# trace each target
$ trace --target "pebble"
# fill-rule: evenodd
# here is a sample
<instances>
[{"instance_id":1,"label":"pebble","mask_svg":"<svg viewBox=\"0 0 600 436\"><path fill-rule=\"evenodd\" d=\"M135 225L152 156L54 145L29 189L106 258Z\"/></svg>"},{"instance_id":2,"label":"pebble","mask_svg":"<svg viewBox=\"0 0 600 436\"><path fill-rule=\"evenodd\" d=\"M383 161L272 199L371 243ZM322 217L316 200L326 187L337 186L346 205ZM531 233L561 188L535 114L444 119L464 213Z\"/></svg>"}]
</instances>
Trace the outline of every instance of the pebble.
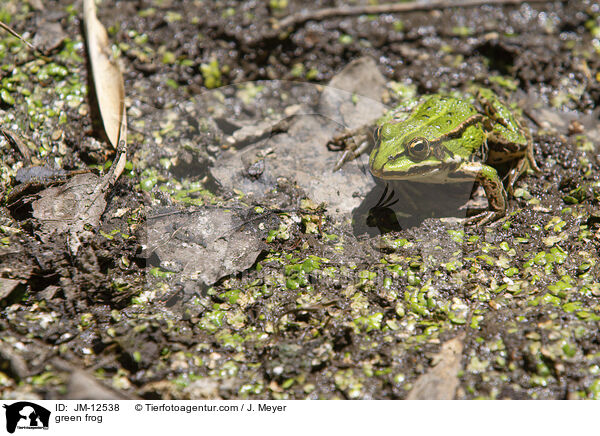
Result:
<instances>
[{"instance_id":1,"label":"pebble","mask_svg":"<svg viewBox=\"0 0 600 436\"><path fill-rule=\"evenodd\" d=\"M51 135L51 139L54 141L57 141L61 139L63 135L63 131L60 129L56 129L58 130L54 130Z\"/></svg>"}]
</instances>

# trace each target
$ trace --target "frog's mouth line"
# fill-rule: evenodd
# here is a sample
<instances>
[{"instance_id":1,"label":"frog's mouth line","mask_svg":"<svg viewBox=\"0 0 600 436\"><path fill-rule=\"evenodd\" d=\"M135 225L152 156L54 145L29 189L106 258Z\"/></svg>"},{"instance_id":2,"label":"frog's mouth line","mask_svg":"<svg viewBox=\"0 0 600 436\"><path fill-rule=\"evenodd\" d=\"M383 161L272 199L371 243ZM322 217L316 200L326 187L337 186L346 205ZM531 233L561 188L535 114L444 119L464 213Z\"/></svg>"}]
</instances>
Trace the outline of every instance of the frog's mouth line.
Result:
<instances>
[{"instance_id":1,"label":"frog's mouth line","mask_svg":"<svg viewBox=\"0 0 600 436\"><path fill-rule=\"evenodd\" d=\"M456 170L460 164L460 162L449 162L441 164L438 162L430 164L424 164L416 165L406 171L399 171L387 170L384 168L379 169L371 168L371 171L374 176L379 178L391 180L398 180L425 179L431 183L444 183L453 178L449 174Z\"/></svg>"},{"instance_id":2,"label":"frog's mouth line","mask_svg":"<svg viewBox=\"0 0 600 436\"><path fill-rule=\"evenodd\" d=\"M426 174L441 172L442 168L438 164L434 165L424 164L419 165L415 165L408 170L404 171L400 171L388 170L384 168L378 169L372 168L371 171L375 176L387 179L400 179L416 177Z\"/></svg>"}]
</instances>

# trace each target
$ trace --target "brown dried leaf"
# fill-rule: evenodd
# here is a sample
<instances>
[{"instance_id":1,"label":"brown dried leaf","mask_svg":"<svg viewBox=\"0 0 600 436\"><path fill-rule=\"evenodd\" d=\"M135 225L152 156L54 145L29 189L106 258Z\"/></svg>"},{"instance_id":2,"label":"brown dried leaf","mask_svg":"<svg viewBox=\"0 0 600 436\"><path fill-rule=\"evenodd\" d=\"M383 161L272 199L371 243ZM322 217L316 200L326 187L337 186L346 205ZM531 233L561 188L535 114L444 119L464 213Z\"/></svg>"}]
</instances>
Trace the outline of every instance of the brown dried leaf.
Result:
<instances>
[{"instance_id":1,"label":"brown dried leaf","mask_svg":"<svg viewBox=\"0 0 600 436\"><path fill-rule=\"evenodd\" d=\"M464 334L460 335L448 341L443 344L439 353L435 355L432 361L433 366L424 374L418 378L407 398L409 400L449 400L454 399L459 382L458 373L461 368L461 364Z\"/></svg>"},{"instance_id":2,"label":"brown dried leaf","mask_svg":"<svg viewBox=\"0 0 600 436\"><path fill-rule=\"evenodd\" d=\"M123 79L119 67L113 58L106 30L96 16L94 0L84 0L84 29L92 72L95 92L97 97L100 114L106 134L113 147L117 148L120 140L126 143L127 125L125 107L125 96Z\"/></svg>"},{"instance_id":3,"label":"brown dried leaf","mask_svg":"<svg viewBox=\"0 0 600 436\"><path fill-rule=\"evenodd\" d=\"M46 242L54 233L69 233L69 247L72 253L76 254L80 244L79 237L85 232L88 227L95 229L99 225L102 214L106 206L105 193L103 189L101 179L96 175L90 173L73 176L65 185L47 188L39 193L39 198L32 203L33 217L39 221L41 228L40 238Z\"/></svg>"}]
</instances>

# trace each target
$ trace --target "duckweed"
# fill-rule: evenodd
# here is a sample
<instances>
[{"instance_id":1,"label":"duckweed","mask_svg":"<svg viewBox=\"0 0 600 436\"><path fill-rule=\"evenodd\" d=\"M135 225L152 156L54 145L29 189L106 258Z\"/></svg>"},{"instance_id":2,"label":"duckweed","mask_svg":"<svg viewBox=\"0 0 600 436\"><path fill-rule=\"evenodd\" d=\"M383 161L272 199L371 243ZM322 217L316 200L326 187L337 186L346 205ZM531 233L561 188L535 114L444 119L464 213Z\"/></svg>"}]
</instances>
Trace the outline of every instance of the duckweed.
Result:
<instances>
[{"instance_id":1,"label":"duckweed","mask_svg":"<svg viewBox=\"0 0 600 436\"><path fill-rule=\"evenodd\" d=\"M213 59L208 63L201 64L200 68L204 79L204 84L208 89L212 89L217 88L221 86L221 73L217 59Z\"/></svg>"},{"instance_id":2,"label":"duckweed","mask_svg":"<svg viewBox=\"0 0 600 436\"><path fill-rule=\"evenodd\" d=\"M326 212L303 201L302 212L278 215L282 222L265 228L267 246L256 264L241 277L227 277L185 304L184 324L152 324L168 311L149 310L178 284L179 274L154 267L147 270L152 287L133 298L136 310L129 312L114 310L106 315L107 336L118 341L125 326L141 314L149 320L135 332L192 335L185 353L160 347L156 357L161 365L173 365L185 373L170 380L182 389L206 377L244 380L231 386L232 394L244 397L297 396L363 398L384 384L390 396L402 397L414 384L415 378L432 364L425 357L439 349L441 341L465 332L465 366L460 374L462 391L466 397L494 398L511 389L532 398L559 384L553 374L570 362L578 362L567 370L578 381L570 394L591 398L600 396L598 351L581 345L596 333L600 310L595 241L598 223L588 210L600 196L600 188L591 184L567 189L557 198L570 205L559 211L539 198L540 184L525 185L523 179L515 192L517 208L501 226L490 229L445 229L431 231L458 245L454 254L442 242L424 251L426 235L414 229L388 233L376 242L359 239L333 224ZM15 125L13 108L27 114L24 129L42 133L39 141L35 138L37 158L57 159L58 143L70 135L50 137L59 123L67 124L67 114L87 114L86 86L81 67L82 40L66 40L54 63L37 60L3 68L0 98L5 109L2 124ZM136 180L135 189L154 199L163 194L179 206L208 204L225 201L197 181L177 180L168 174L178 166L173 154L165 154L155 168L140 173L130 165L128 171ZM197 61L166 49L151 50L148 35L127 31L128 40L119 45L128 59L148 63L155 59L174 67L194 67ZM260 379L269 369L247 358L265 355L284 360L280 366L294 369L294 375L284 374L271 386ZM220 87L227 68L209 55L200 68L206 89ZM182 136L174 120L155 126L155 137L168 153L169 141ZM127 234L110 227L100 230L101 243L113 248L124 241ZM245 106L254 104L264 87L248 83L236 93ZM406 101L416 96L417 84L392 83L389 90L395 97ZM24 51L19 42L1 39L0 58ZM292 76L311 78L319 72L299 62L288 72ZM594 159L573 158L581 174L591 178ZM127 370L106 377L119 387L131 387ZM112 282L109 293L125 295L135 282ZM517 85L510 77L493 76L488 80L510 91ZM166 77L167 91L188 92L185 82ZM80 329L92 327L97 320L87 312L77 322ZM247 210L266 216L272 204L253 204ZM296 354L279 352L277 346L287 341L297 346ZM179 23L182 19L180 12L166 11L166 22ZM139 225L140 209L125 220L124 225ZM584 153L590 142L573 136L578 151ZM237 191L236 206L249 202L247 193ZM559 96L554 102L573 102L578 93ZM285 314L287 321L278 323L278 317L291 307L307 310ZM141 18L157 16L155 7L138 12ZM141 349L130 354L135 362L147 361ZM121 266L137 268L132 255ZM340 43L352 44L352 35L341 35ZM521 224L529 212L535 217L527 227ZM457 36L467 35L472 29L454 29ZM68 7L69 21L77 15L76 8ZM560 163L545 153L549 167ZM52 377L39 375L39 382L48 384ZM225 7L224 16L242 13ZM7 235L2 244L17 243ZM288 7L281 0L272 9ZM397 32L405 25L396 21Z\"/></svg>"}]
</instances>

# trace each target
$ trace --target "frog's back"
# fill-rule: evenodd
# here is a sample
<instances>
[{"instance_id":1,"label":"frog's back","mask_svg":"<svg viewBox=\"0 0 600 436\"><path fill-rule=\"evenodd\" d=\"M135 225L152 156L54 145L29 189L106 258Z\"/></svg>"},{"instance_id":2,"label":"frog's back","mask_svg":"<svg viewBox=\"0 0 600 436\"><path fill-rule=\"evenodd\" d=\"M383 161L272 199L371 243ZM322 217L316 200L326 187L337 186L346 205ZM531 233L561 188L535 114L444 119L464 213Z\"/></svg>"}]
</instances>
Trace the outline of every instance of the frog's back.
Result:
<instances>
[{"instance_id":1,"label":"frog's back","mask_svg":"<svg viewBox=\"0 0 600 436\"><path fill-rule=\"evenodd\" d=\"M476 108L468 101L454 97L448 96L433 95L425 98L406 121L403 122L403 135L410 137L416 135L421 136L430 141L435 141L440 138L445 137L459 131L466 121L478 115Z\"/></svg>"}]
</instances>

